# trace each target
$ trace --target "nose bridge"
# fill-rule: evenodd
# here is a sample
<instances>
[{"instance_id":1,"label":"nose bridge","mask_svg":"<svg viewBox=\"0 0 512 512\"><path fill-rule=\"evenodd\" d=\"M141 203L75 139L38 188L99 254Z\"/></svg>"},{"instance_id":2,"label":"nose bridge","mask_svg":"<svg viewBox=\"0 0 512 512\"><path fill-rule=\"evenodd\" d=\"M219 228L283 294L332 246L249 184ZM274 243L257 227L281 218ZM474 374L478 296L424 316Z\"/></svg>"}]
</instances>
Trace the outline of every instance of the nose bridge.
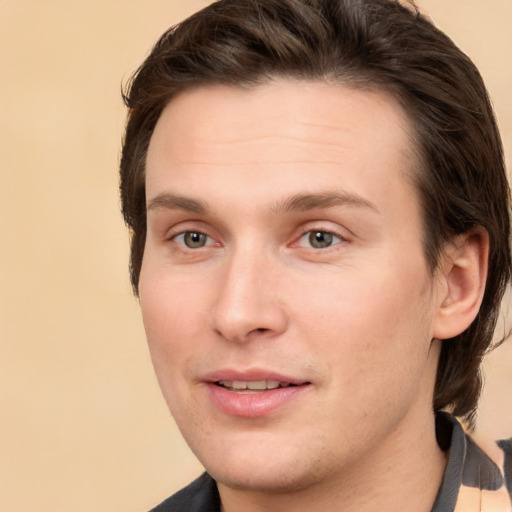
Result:
<instances>
[{"instance_id":1,"label":"nose bridge","mask_svg":"<svg viewBox=\"0 0 512 512\"><path fill-rule=\"evenodd\" d=\"M264 334L268 336L275 335L283 331L286 326L286 316L277 285L278 263L275 258L261 247L257 247L253 244L235 247L224 263L225 267L219 280L213 314L213 328L225 338L234 341L245 341L255 336Z\"/></svg>"}]
</instances>

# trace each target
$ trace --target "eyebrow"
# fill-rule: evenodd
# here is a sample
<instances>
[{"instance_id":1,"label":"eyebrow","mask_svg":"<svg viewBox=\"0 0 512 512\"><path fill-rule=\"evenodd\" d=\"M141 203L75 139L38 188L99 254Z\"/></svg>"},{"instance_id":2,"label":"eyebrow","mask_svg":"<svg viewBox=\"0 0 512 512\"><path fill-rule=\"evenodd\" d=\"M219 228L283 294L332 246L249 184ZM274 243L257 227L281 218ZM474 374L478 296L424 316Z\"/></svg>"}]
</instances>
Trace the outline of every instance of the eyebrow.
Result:
<instances>
[{"instance_id":1,"label":"eyebrow","mask_svg":"<svg viewBox=\"0 0 512 512\"><path fill-rule=\"evenodd\" d=\"M337 206L352 206L360 208L366 208L374 211L378 213L377 207L371 202L357 194L342 191L340 192L331 192L308 194L297 194L273 206L271 210L273 214L277 214L281 212L287 213L296 212L302 212L315 209L326 208Z\"/></svg>"},{"instance_id":2,"label":"eyebrow","mask_svg":"<svg viewBox=\"0 0 512 512\"><path fill-rule=\"evenodd\" d=\"M345 192L326 192L324 193L306 194L302 193L294 195L272 206L270 210L272 215L277 215L281 213L304 212L309 210L339 206L351 206L370 209L378 213L377 207L371 202L356 194ZM180 210L200 215L204 215L208 213L209 209L207 203L195 199L166 192L159 194L150 200L147 205L147 211L164 209L167 210Z\"/></svg>"},{"instance_id":3,"label":"eyebrow","mask_svg":"<svg viewBox=\"0 0 512 512\"><path fill-rule=\"evenodd\" d=\"M182 210L191 213L203 215L208 212L208 208L205 202L194 199L165 192L159 194L150 200L147 205L147 211L164 209L171 210Z\"/></svg>"}]
</instances>

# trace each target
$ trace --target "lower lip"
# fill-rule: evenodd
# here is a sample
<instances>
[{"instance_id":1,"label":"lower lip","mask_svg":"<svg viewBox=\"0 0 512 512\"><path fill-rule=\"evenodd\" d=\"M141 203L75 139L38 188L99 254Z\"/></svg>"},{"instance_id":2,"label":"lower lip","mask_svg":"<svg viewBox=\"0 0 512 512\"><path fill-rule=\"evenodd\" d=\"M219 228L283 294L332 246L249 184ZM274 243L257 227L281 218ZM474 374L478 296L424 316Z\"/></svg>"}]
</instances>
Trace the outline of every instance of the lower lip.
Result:
<instances>
[{"instance_id":1,"label":"lower lip","mask_svg":"<svg viewBox=\"0 0 512 512\"><path fill-rule=\"evenodd\" d=\"M298 385L252 393L242 393L231 391L221 386L211 383L207 383L207 387L211 401L222 412L226 415L250 418L254 418L268 416L296 398L310 387L309 385Z\"/></svg>"}]
</instances>

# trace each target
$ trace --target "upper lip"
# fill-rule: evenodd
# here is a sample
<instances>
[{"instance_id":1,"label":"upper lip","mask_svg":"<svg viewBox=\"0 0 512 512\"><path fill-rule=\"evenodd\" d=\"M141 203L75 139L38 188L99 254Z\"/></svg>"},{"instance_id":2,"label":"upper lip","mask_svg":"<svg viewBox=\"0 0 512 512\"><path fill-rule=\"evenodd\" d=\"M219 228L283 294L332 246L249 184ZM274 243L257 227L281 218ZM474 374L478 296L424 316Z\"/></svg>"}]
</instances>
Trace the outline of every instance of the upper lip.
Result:
<instances>
[{"instance_id":1,"label":"upper lip","mask_svg":"<svg viewBox=\"0 0 512 512\"><path fill-rule=\"evenodd\" d=\"M222 381L257 382L255 381L278 381L283 383L287 383L295 385L309 384L310 383L307 379L303 379L286 375L282 373L273 371L260 369L237 370L228 368L213 371L204 375L201 380L211 383Z\"/></svg>"}]
</instances>

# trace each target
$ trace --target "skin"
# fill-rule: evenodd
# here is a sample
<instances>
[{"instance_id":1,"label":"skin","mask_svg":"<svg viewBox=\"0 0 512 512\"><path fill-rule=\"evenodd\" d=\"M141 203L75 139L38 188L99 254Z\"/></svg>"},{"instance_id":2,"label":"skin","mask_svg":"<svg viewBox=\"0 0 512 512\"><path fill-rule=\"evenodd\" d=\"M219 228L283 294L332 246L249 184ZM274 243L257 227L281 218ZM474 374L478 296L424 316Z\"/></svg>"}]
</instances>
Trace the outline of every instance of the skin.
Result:
<instances>
[{"instance_id":1,"label":"skin","mask_svg":"<svg viewBox=\"0 0 512 512\"><path fill-rule=\"evenodd\" d=\"M339 84L280 81L252 88L205 87L183 92L165 108L151 140L147 160L148 231L139 288L142 312L152 359L163 394L176 421L192 450L218 483L224 511L291 510L400 510L406 502L409 510L430 511L441 482L446 461L435 440L432 398L440 341L460 328L446 321L466 291L460 269L452 286L449 278L454 259L432 276L424 257L419 202L410 177L414 167L408 119L396 101L386 93L351 90ZM205 376L227 368L239 372L273 372L307 383L295 397L264 416L242 417L224 413L212 402ZM317 232L330 243L319 248L310 235Z\"/></svg>"}]
</instances>

